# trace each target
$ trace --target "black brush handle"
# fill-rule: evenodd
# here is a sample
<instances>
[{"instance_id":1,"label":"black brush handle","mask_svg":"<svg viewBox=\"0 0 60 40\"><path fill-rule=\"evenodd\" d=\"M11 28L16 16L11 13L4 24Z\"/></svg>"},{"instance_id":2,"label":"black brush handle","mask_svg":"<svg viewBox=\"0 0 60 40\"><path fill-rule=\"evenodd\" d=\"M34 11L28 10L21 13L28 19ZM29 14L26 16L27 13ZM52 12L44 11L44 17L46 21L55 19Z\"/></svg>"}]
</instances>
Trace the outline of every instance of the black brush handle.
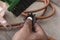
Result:
<instances>
[{"instance_id":1,"label":"black brush handle","mask_svg":"<svg viewBox=\"0 0 60 40\"><path fill-rule=\"evenodd\" d=\"M35 29L34 24L35 24L32 20L32 31L35 32L36 32Z\"/></svg>"},{"instance_id":2,"label":"black brush handle","mask_svg":"<svg viewBox=\"0 0 60 40\"><path fill-rule=\"evenodd\" d=\"M33 15L32 26L32 31L35 32L36 32L35 29L34 24L35 26L36 20L35 15Z\"/></svg>"}]
</instances>

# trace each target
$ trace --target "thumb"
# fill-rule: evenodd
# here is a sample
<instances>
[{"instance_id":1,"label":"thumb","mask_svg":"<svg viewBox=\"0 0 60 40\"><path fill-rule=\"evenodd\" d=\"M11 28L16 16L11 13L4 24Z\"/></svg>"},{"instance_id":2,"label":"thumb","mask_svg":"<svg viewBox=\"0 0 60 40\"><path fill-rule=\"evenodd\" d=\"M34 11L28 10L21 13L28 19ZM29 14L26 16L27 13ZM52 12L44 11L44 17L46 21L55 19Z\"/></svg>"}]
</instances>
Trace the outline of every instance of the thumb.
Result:
<instances>
[{"instance_id":1,"label":"thumb","mask_svg":"<svg viewBox=\"0 0 60 40\"><path fill-rule=\"evenodd\" d=\"M28 19L27 19L24 24L24 26L28 25L26 26L31 26L32 24L32 20Z\"/></svg>"},{"instance_id":2,"label":"thumb","mask_svg":"<svg viewBox=\"0 0 60 40\"><path fill-rule=\"evenodd\" d=\"M30 35L32 31L30 30L32 29L31 26L32 21L29 19L27 19L24 24L22 28L17 32L15 34L12 39L15 40L20 40L18 39L22 40L26 40L24 39Z\"/></svg>"},{"instance_id":3,"label":"thumb","mask_svg":"<svg viewBox=\"0 0 60 40\"><path fill-rule=\"evenodd\" d=\"M27 19L24 24L23 28L26 29L30 30L31 32L32 28L32 20L28 19Z\"/></svg>"}]
</instances>

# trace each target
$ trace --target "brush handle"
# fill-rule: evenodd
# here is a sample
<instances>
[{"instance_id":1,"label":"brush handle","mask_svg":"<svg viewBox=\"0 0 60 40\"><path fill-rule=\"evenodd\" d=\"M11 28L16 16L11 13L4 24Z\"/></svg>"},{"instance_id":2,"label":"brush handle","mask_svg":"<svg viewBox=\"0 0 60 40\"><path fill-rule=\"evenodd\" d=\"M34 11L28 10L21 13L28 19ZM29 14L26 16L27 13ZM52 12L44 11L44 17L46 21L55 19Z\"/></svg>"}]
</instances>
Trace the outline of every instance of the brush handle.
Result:
<instances>
[{"instance_id":1,"label":"brush handle","mask_svg":"<svg viewBox=\"0 0 60 40\"><path fill-rule=\"evenodd\" d=\"M35 29L34 24L35 24L32 20L32 31L35 32Z\"/></svg>"}]
</instances>

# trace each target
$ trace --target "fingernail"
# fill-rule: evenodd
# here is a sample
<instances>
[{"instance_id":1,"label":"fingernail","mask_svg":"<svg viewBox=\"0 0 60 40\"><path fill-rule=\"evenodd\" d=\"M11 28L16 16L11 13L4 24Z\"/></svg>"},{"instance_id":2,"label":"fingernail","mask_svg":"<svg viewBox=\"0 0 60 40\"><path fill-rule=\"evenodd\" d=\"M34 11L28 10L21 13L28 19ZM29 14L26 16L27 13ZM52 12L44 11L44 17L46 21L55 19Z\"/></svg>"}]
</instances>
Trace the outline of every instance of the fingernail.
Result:
<instances>
[{"instance_id":1,"label":"fingernail","mask_svg":"<svg viewBox=\"0 0 60 40\"><path fill-rule=\"evenodd\" d=\"M31 23L32 22L29 18L28 20L27 18L26 23Z\"/></svg>"}]
</instances>

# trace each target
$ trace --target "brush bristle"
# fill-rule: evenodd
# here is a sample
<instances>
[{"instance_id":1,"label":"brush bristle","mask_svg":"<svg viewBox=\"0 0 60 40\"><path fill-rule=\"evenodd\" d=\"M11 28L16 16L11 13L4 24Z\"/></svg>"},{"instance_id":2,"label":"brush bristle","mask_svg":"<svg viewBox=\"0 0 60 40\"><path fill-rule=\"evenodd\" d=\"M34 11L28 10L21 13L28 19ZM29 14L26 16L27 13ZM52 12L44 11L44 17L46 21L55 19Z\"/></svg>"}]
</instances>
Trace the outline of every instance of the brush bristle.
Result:
<instances>
[{"instance_id":1,"label":"brush bristle","mask_svg":"<svg viewBox=\"0 0 60 40\"><path fill-rule=\"evenodd\" d=\"M37 0L31 0L33 1L29 0L22 0L16 5L15 6L13 9L14 10L11 10L15 16L19 16L21 13L22 12L27 8L35 1Z\"/></svg>"}]
</instances>

